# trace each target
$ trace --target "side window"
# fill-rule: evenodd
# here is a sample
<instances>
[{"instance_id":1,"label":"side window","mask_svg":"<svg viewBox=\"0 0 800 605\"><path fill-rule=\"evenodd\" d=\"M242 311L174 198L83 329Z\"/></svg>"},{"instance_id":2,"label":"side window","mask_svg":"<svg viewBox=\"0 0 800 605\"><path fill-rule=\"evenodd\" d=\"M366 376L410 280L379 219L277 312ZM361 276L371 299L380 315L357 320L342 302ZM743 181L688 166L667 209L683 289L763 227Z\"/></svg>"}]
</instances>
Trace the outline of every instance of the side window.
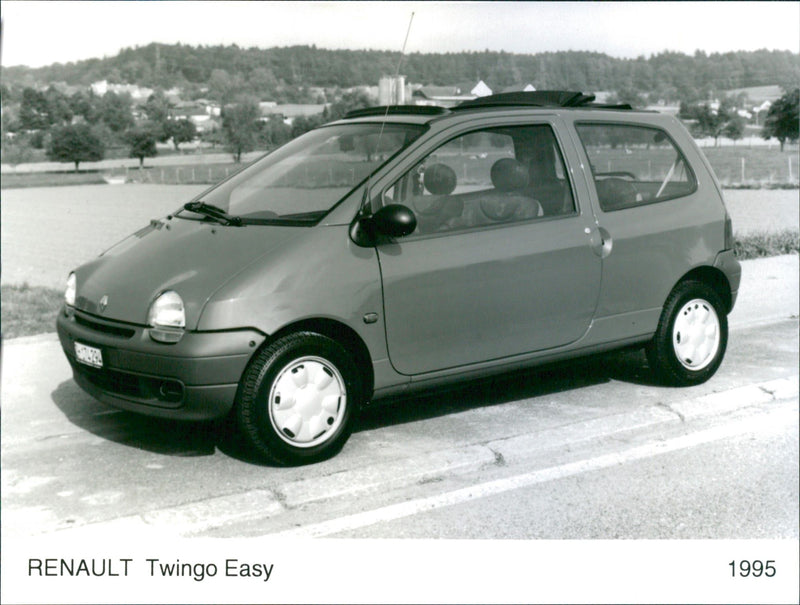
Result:
<instances>
[{"instance_id":1,"label":"side window","mask_svg":"<svg viewBox=\"0 0 800 605\"><path fill-rule=\"evenodd\" d=\"M697 188L695 178L683 155L664 131L654 127L624 124L583 124L575 125L589 160L601 209L607 212L672 199L690 194Z\"/></svg>"},{"instance_id":2,"label":"side window","mask_svg":"<svg viewBox=\"0 0 800 605\"><path fill-rule=\"evenodd\" d=\"M446 142L419 162L384 192L383 203L401 203L412 209L417 217L418 227L413 235L468 229L491 225L532 220L548 216L573 214L575 210L572 192L557 141L549 124L486 129L469 132Z\"/></svg>"}]
</instances>

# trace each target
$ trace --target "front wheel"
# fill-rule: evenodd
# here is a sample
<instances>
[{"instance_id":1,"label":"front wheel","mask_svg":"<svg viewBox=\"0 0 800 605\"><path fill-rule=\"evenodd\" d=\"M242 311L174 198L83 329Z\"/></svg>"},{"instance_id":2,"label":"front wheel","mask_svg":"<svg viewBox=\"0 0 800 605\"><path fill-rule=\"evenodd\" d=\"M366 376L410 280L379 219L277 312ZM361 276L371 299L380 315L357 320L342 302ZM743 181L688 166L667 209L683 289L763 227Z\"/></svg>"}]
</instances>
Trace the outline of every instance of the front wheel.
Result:
<instances>
[{"instance_id":1,"label":"front wheel","mask_svg":"<svg viewBox=\"0 0 800 605\"><path fill-rule=\"evenodd\" d=\"M330 457L337 453L348 439L361 397L361 381L358 371L344 347L326 336L309 332L300 332L279 339L257 354L246 370L240 386L234 411L238 425L249 446L262 457L280 464L298 464L316 462Z\"/></svg>"},{"instance_id":2,"label":"front wheel","mask_svg":"<svg viewBox=\"0 0 800 605\"><path fill-rule=\"evenodd\" d=\"M680 283L669 296L663 310L656 333L645 349L649 363L654 372L668 383L684 386L696 385L706 381L715 373L722 361L726 349L728 334L727 315L719 296L711 287L702 282L692 280Z\"/></svg>"}]
</instances>

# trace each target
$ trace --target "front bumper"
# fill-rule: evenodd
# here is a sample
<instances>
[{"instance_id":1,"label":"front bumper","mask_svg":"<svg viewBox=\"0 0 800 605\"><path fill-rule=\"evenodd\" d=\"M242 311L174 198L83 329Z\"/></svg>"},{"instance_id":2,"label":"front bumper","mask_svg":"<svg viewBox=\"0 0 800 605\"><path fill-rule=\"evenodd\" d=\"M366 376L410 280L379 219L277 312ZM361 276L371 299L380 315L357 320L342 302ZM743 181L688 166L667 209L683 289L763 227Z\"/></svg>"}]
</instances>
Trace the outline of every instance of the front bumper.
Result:
<instances>
[{"instance_id":1,"label":"front bumper","mask_svg":"<svg viewBox=\"0 0 800 605\"><path fill-rule=\"evenodd\" d=\"M178 343L164 344L152 341L147 327L106 320L74 309L62 309L57 319L57 331L63 349L72 367L74 379L81 388L98 400L118 408L158 417L191 420L206 420L219 418L227 414L233 405L239 381L249 360L266 338L264 334L252 329L218 332L186 332ZM75 342L101 349L103 368L96 368L77 361L75 350Z\"/></svg>"}]
</instances>

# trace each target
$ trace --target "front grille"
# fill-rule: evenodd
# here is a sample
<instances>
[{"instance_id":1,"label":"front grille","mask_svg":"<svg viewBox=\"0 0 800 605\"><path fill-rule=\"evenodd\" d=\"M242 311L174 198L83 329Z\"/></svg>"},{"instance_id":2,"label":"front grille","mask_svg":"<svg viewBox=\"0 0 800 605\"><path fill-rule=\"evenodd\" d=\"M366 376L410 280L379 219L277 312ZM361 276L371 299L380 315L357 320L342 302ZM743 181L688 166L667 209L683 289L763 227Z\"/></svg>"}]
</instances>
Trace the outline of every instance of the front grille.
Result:
<instances>
[{"instance_id":1,"label":"front grille","mask_svg":"<svg viewBox=\"0 0 800 605\"><path fill-rule=\"evenodd\" d=\"M80 325L89 329L109 335L127 339L132 338L135 334L135 330L131 328L116 324L102 323L91 319L83 315L76 313L74 317L76 322Z\"/></svg>"}]
</instances>

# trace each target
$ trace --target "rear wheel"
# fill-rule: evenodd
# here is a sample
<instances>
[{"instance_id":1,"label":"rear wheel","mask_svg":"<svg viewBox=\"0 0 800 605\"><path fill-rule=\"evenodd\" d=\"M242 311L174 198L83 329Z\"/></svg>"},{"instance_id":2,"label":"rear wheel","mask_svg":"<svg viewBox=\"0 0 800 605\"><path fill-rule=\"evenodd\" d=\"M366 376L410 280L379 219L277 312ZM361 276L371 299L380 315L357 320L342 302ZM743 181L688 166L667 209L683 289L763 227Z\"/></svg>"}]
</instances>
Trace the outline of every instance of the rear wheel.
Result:
<instances>
[{"instance_id":1,"label":"rear wheel","mask_svg":"<svg viewBox=\"0 0 800 605\"><path fill-rule=\"evenodd\" d=\"M668 298L663 310L656 334L646 348L648 360L653 371L668 383L685 386L699 384L709 379L717 370L724 356L728 335L727 317L725 309L719 297L711 287L702 282L691 280L678 284Z\"/></svg>"},{"instance_id":2,"label":"rear wheel","mask_svg":"<svg viewBox=\"0 0 800 605\"><path fill-rule=\"evenodd\" d=\"M362 392L360 376L345 348L335 341L318 333L300 332L279 339L257 354L245 372L237 397L235 412L237 423L249 446L262 457L281 464L299 464L319 461L337 454L350 435Z\"/></svg>"}]
</instances>

